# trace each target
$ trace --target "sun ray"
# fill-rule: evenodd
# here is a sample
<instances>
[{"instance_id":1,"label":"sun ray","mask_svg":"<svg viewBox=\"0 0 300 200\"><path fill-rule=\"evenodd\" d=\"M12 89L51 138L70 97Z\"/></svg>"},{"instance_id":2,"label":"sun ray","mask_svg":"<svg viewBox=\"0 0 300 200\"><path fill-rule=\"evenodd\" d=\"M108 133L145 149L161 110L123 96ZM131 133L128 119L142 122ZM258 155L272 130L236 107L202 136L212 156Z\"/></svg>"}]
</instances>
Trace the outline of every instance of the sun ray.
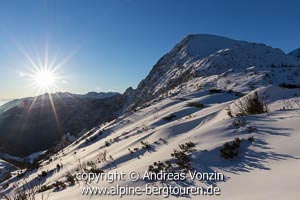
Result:
<instances>
[{"instance_id":1,"label":"sun ray","mask_svg":"<svg viewBox=\"0 0 300 200\"><path fill-rule=\"evenodd\" d=\"M57 57L57 55L55 55L51 61L49 65L49 69L52 69L52 70L55 74L55 71L53 69L54 68Z\"/></svg>"},{"instance_id":2,"label":"sun ray","mask_svg":"<svg viewBox=\"0 0 300 200\"><path fill-rule=\"evenodd\" d=\"M53 67L53 71L55 71L62 67L63 66L68 62L69 62L69 60L81 49L79 48L78 48L72 52L60 62Z\"/></svg>"},{"instance_id":3,"label":"sun ray","mask_svg":"<svg viewBox=\"0 0 300 200\"><path fill-rule=\"evenodd\" d=\"M46 42L45 52L44 67L45 70L48 70L48 47L49 49L48 39Z\"/></svg>"},{"instance_id":4,"label":"sun ray","mask_svg":"<svg viewBox=\"0 0 300 200\"><path fill-rule=\"evenodd\" d=\"M39 70L39 67L33 60L29 55L24 48L24 47L14 40L15 43L18 48L25 57L34 68L35 70Z\"/></svg>"},{"instance_id":5,"label":"sun ray","mask_svg":"<svg viewBox=\"0 0 300 200\"><path fill-rule=\"evenodd\" d=\"M35 48L35 52L36 56L39 66L43 66L42 61L38 52L37 48Z\"/></svg>"},{"instance_id":6,"label":"sun ray","mask_svg":"<svg viewBox=\"0 0 300 200\"><path fill-rule=\"evenodd\" d=\"M38 96L35 96L30 105L26 112L26 114L30 113L30 112L34 105L37 100Z\"/></svg>"},{"instance_id":7,"label":"sun ray","mask_svg":"<svg viewBox=\"0 0 300 200\"><path fill-rule=\"evenodd\" d=\"M57 99L61 99L63 100L57 92L62 91L59 84L64 82L66 77L61 75L59 71L74 55L80 48L77 49L67 56L63 58L60 62L57 62L57 54L50 59L49 56L49 44L48 39L45 44L44 56L42 60L40 54L35 47L36 60L32 59L32 58L22 45L18 44L14 39L16 45L20 50L30 65L29 72L23 72L19 77L24 77L29 79L31 83L32 88L36 89L36 95L33 99L28 106L26 110L26 118L28 117L37 102L41 103L41 109L47 108L45 106L50 106L54 118L60 134L63 134L60 124L60 122L56 107Z\"/></svg>"},{"instance_id":8,"label":"sun ray","mask_svg":"<svg viewBox=\"0 0 300 200\"><path fill-rule=\"evenodd\" d=\"M48 94L50 103L53 113L58 129L59 133L62 134L62 130L61 128L59 119L57 113L54 101L53 102L52 96L49 90Z\"/></svg>"}]
</instances>

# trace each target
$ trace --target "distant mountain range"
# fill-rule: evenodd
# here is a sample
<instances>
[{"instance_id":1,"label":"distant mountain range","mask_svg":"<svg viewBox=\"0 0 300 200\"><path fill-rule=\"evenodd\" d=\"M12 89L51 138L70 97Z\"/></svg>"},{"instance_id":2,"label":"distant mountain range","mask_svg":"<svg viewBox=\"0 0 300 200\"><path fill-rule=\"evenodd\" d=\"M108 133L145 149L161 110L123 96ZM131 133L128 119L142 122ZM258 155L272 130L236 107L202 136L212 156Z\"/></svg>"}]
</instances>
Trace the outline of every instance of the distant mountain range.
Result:
<instances>
[{"instance_id":1,"label":"distant mountain range","mask_svg":"<svg viewBox=\"0 0 300 200\"><path fill-rule=\"evenodd\" d=\"M14 155L21 156L25 156L35 152L47 149L58 144L63 135L67 133L77 136L82 130L91 128L96 125L113 119L118 116L123 107L125 99L118 93L113 92L105 93L100 93L92 92L85 95L80 95L68 93L64 93L46 94L35 97L24 98L11 101L5 104L0 107L0 151Z\"/></svg>"}]
</instances>

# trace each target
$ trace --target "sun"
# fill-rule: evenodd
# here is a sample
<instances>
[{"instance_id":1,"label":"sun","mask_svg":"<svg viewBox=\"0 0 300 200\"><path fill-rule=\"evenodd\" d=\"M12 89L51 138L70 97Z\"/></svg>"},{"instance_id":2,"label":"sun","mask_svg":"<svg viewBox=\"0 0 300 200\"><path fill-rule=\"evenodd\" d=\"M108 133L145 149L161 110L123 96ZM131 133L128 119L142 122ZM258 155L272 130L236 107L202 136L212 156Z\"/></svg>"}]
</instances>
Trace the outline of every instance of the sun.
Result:
<instances>
[{"instance_id":1,"label":"sun","mask_svg":"<svg viewBox=\"0 0 300 200\"><path fill-rule=\"evenodd\" d=\"M39 87L39 88L44 90L49 89L51 89L56 84L57 76L52 72L46 69L43 69L39 70L33 74L33 80L35 85Z\"/></svg>"},{"instance_id":2,"label":"sun","mask_svg":"<svg viewBox=\"0 0 300 200\"><path fill-rule=\"evenodd\" d=\"M36 56L32 57L24 47L18 43L15 43L21 52L22 52L26 59L25 65L27 69L26 71L19 71L19 76L26 79L30 82L30 86L31 90L36 92L35 96L47 94L55 94L64 90L61 86L67 86L64 84L68 84L67 77L61 74L62 73L61 68L63 68L73 56L80 48L74 50L64 57L60 57L57 53L50 56L49 51L48 39L45 46L44 57L39 56L43 53L36 50ZM71 76L68 73L67 76Z\"/></svg>"}]
</instances>

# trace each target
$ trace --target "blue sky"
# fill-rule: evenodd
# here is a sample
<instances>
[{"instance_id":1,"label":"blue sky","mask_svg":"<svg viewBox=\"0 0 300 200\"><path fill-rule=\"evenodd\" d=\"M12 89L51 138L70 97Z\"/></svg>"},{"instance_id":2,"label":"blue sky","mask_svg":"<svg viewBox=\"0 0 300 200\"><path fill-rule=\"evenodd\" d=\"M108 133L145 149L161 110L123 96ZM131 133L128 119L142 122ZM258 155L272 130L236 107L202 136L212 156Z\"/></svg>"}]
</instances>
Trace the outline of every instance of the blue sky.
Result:
<instances>
[{"instance_id":1,"label":"blue sky","mask_svg":"<svg viewBox=\"0 0 300 200\"><path fill-rule=\"evenodd\" d=\"M129 86L136 87L140 80L146 76L159 58L168 51L187 34L196 33L208 33L225 36L236 39L265 43L288 52L300 46L300 3L296 1L263 1L200 0L195 1L189 0L93 0L82 1L70 0L47 0L24 1L2 0L0 10L0 99L7 98L17 98L36 95L36 91L28 79L19 76L19 72L25 72L31 67L20 49L21 45L36 63L38 55L43 58L46 41L49 45L49 60L56 55L58 61L72 54L72 58L64 66L60 68L59 73L64 76L65 82L59 84L60 90L78 93L85 93L89 91L115 91L122 92Z\"/></svg>"}]
</instances>

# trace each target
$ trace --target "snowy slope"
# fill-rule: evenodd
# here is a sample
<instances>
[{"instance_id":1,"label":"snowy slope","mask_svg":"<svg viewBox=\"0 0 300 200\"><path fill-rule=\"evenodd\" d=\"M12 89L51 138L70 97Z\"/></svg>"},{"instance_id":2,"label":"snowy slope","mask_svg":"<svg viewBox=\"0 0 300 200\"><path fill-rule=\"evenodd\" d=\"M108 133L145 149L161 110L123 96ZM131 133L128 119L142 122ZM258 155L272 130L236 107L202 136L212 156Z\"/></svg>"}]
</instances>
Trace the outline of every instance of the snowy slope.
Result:
<instances>
[{"instance_id":1,"label":"snowy slope","mask_svg":"<svg viewBox=\"0 0 300 200\"><path fill-rule=\"evenodd\" d=\"M209 55L214 53L221 49L229 48L229 49L242 44L246 44L247 42L235 40L220 36L208 34L195 34L193 35L189 35L184 38L181 42L174 47L173 52L176 48L177 53L184 54L184 53L196 56L199 58L203 58L209 56Z\"/></svg>"},{"instance_id":2,"label":"snowy slope","mask_svg":"<svg viewBox=\"0 0 300 200\"><path fill-rule=\"evenodd\" d=\"M178 145L192 140L196 145L196 150L193 154L192 167L199 171L212 171L216 170L225 174L227 181L217 183L222 190L221 196L206 199L245 199L245 193L251 199L282 199L286 197L294 200L299 194L297 189L299 176L296 172L300 167L299 142L300 136L297 131L300 127L298 122L300 117L300 106L295 104L293 108L288 110L281 110L285 105L284 101L290 100L295 91L300 96L300 90L289 92L291 94L283 96L285 91L279 92L279 98L269 98L269 105L277 104L277 107L272 108L268 114L246 117L246 125L242 127L235 127L231 124L235 121L226 114L226 109L229 105L233 105L233 100L240 98L231 93L210 94L206 91L194 92L184 96L168 98L104 126L92 130L92 135L88 133L89 137L98 136L94 142L89 143L84 139L66 148L63 153L52 156L53 162L49 163L46 161L38 171L28 175L28 180L35 180L39 173L55 169L57 164L65 166L58 172L53 173L42 182L44 185L51 184L57 180L63 180L67 172L75 173L75 170L79 168L79 162L96 161L100 153L105 151L114 158L96 166L108 172L115 169L125 171L136 170L142 173L154 162L169 160L172 152ZM237 158L232 161L225 160L220 157L218 149L226 142L238 137L247 139L251 136L255 137L253 143L246 142ZM80 187L85 184L81 183L58 192L48 191L44 194L49 194L49 199L90 199L90 197L83 198L80 194ZM187 102L196 102L203 103L206 107L202 109L187 106ZM142 150L140 141L147 141L153 147L151 151ZM168 123L162 118L173 113L177 117ZM128 181L119 183L125 185L144 185L143 180L135 183ZM274 93L275 88L262 88L260 93L268 92L270 94ZM128 149L140 148L140 150L132 154ZM248 126L255 127L254 132L248 133ZM195 185L201 186L203 183L195 181ZM107 140L111 144L108 146L104 145ZM153 199L153 197L142 196L147 199ZM198 196L191 196L192 199L198 199ZM102 195L101 199L110 198ZM108 182L103 185L112 186ZM249 188L254 192L249 194ZM132 199L131 195L126 198ZM277 180L278 184L273 184ZM164 199L158 197L155 199Z\"/></svg>"},{"instance_id":3,"label":"snowy slope","mask_svg":"<svg viewBox=\"0 0 300 200\"><path fill-rule=\"evenodd\" d=\"M182 144L192 141L196 145L195 150L190 155L192 169L198 172L222 172L225 177L224 181L207 181L189 180L181 182L171 181L159 182L150 182L151 185L162 186L170 185L177 186L201 186L206 187L212 184L221 188L221 196L170 196L170 199L196 199L249 200L282 199L297 200L300 194L299 190L300 146L299 122L300 116L300 71L299 62L295 57L286 54L280 50L261 44L242 42L215 36L200 35L189 36L176 46L172 51L162 58L136 90L128 89L128 93L134 95L146 102L133 110L108 123L101 124L88 131L70 145L49 158L45 158L38 169L29 171L21 178L14 176L0 185L9 185L4 189L0 190L2 194L13 195L24 181L37 185L50 186L60 181L66 186L48 188L43 192L36 194L36 198L41 199L45 197L50 200L81 199L117 199L108 195L95 196L84 196L80 194L81 188L85 186L136 186L145 187L148 182L139 179L135 182L127 180L110 183L103 181L98 184L94 182L88 184L84 181L79 181L71 185L66 178L68 173L74 175L79 172L93 168L100 169L107 173L115 171L123 171L128 172L134 170L142 174L158 161L176 163L171 154ZM238 117L239 109L238 105L246 103L248 98L257 93L260 100L267 104L268 113L254 114L248 114ZM242 139L238 152L238 156L232 159L225 159L220 156L220 150L226 142L230 142L237 138ZM150 196L143 194L139 196L124 196L123 199L164 199L163 195L157 196ZM190 76L179 80L174 77L182 78L181 68L188 71ZM164 87L169 85L175 78L177 83L169 87ZM158 91L157 95L149 95L153 91ZM47 174L41 177L43 170ZM211 46L206 49L202 45ZM63 167L57 169L58 164ZM180 167L175 170L181 171Z\"/></svg>"},{"instance_id":4,"label":"snowy slope","mask_svg":"<svg viewBox=\"0 0 300 200\"><path fill-rule=\"evenodd\" d=\"M1 159L0 160L0 182L1 182L6 179L10 177L10 172L11 172L16 169L13 165ZM1 190L1 186L0 188Z\"/></svg>"}]
</instances>

